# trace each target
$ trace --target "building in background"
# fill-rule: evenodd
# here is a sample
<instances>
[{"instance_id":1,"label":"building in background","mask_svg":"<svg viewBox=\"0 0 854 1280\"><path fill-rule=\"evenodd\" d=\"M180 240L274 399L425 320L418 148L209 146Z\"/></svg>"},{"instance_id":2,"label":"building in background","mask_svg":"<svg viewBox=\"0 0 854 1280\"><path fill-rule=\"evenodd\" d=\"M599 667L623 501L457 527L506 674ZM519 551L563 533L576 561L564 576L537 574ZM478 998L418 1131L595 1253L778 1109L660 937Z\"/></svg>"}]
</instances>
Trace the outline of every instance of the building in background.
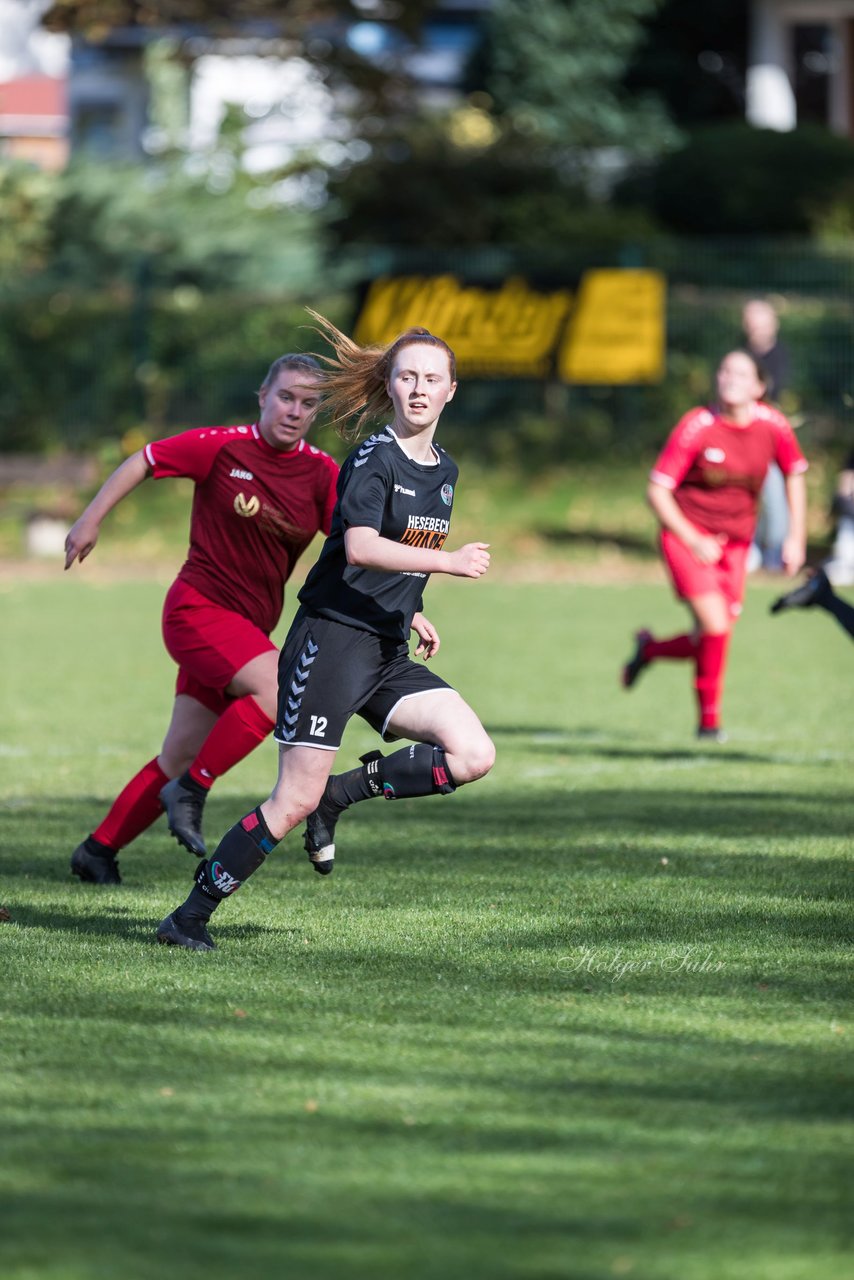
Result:
<instances>
[{"instance_id":1,"label":"building in background","mask_svg":"<svg viewBox=\"0 0 854 1280\"><path fill-rule=\"evenodd\" d=\"M186 107L181 142L190 152L211 146L229 109L245 111L243 164L258 172L288 163L302 147L344 147L348 143L339 108L312 59L283 40L274 23L242 24L229 39L215 39L202 27L117 27L96 42L49 33L38 25L49 0L0 0L0 153L48 168L62 167L71 151L83 151L101 158L140 159L174 141L152 117L148 54L153 43L169 44L184 75ZM854 136L854 0L751 0L745 95L747 120L754 126L786 131L806 122L823 124L841 135ZM363 19L343 25L317 27L316 42L342 42L358 55L384 68L402 68L415 80L423 102L434 109L450 105L458 95L466 63L477 44L480 19L493 0L439 0L418 45L409 44L395 25L375 20L369 7Z\"/></svg>"},{"instance_id":2,"label":"building in background","mask_svg":"<svg viewBox=\"0 0 854 1280\"><path fill-rule=\"evenodd\" d=\"M69 151L66 79L34 74L0 82L0 156L29 163L46 170L64 169Z\"/></svg>"},{"instance_id":3,"label":"building in background","mask_svg":"<svg viewBox=\"0 0 854 1280\"><path fill-rule=\"evenodd\" d=\"M824 124L838 134L854 137L854 0L752 0L748 58L746 115L754 126L786 131L806 122Z\"/></svg>"},{"instance_id":4,"label":"building in background","mask_svg":"<svg viewBox=\"0 0 854 1280\"><path fill-rule=\"evenodd\" d=\"M67 76L70 42L68 37L46 32L38 25L48 0L0 0L0 156L30 163L46 169L61 169L66 163L69 150L69 118L67 102Z\"/></svg>"}]
</instances>

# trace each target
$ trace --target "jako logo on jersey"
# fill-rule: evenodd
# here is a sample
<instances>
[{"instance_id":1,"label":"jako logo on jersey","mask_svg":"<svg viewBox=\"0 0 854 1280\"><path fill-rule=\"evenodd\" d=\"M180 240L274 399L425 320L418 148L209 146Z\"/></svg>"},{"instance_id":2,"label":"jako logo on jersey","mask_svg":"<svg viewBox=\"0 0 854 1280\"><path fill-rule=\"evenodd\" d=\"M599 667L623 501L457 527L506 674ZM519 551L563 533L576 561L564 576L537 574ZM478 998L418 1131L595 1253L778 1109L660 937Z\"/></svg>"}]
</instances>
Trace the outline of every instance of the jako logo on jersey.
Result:
<instances>
[{"instance_id":1,"label":"jako logo on jersey","mask_svg":"<svg viewBox=\"0 0 854 1280\"><path fill-rule=\"evenodd\" d=\"M234 468L229 473L230 478L236 478L248 481L252 481L254 477L250 471Z\"/></svg>"},{"instance_id":2,"label":"jako logo on jersey","mask_svg":"<svg viewBox=\"0 0 854 1280\"><path fill-rule=\"evenodd\" d=\"M394 492L409 496L416 496L415 490L407 488L398 484L394 484Z\"/></svg>"},{"instance_id":3,"label":"jako logo on jersey","mask_svg":"<svg viewBox=\"0 0 854 1280\"><path fill-rule=\"evenodd\" d=\"M236 880L231 874L226 871L218 861L213 861L210 866L211 877L216 888L225 896L230 894L237 890L240 886L240 881Z\"/></svg>"},{"instance_id":4,"label":"jako logo on jersey","mask_svg":"<svg viewBox=\"0 0 854 1280\"><path fill-rule=\"evenodd\" d=\"M258 497L254 495L247 500L242 492L234 498L234 509L238 515L248 518L255 516L258 512L260 507L260 503Z\"/></svg>"},{"instance_id":5,"label":"jako logo on jersey","mask_svg":"<svg viewBox=\"0 0 854 1280\"><path fill-rule=\"evenodd\" d=\"M713 463L721 463L725 461L726 455L723 449L715 447L710 447L705 449L703 455L706 460Z\"/></svg>"},{"instance_id":6,"label":"jako logo on jersey","mask_svg":"<svg viewBox=\"0 0 854 1280\"><path fill-rule=\"evenodd\" d=\"M441 495L442 500L446 505L450 506L453 498L453 486L450 484L446 484L442 486Z\"/></svg>"}]
</instances>

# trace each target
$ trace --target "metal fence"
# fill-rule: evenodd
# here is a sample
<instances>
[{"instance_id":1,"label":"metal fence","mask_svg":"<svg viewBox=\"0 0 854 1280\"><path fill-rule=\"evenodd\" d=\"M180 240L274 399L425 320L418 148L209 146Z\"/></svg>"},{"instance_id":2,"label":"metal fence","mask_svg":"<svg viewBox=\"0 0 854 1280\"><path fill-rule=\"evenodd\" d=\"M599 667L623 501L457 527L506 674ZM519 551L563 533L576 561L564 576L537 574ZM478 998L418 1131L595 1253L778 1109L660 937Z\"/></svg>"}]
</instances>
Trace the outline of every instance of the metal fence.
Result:
<instances>
[{"instance_id":1,"label":"metal fence","mask_svg":"<svg viewBox=\"0 0 854 1280\"><path fill-rule=\"evenodd\" d=\"M364 286L379 276L396 274L453 275L484 288L497 288L509 277L520 277L541 289L574 288L586 270L599 267L650 267L663 273L667 282L666 372L660 384L641 387L565 386L553 376L531 379L493 377L468 379L447 415L449 444L464 452L475 439L479 450L513 462L522 455L536 465L565 456L613 450L630 455L649 451L685 409L707 397L716 360L740 340L740 308L750 296L770 296L781 316L781 334L791 351L792 379L785 407L801 426L808 447L842 449L854 436L854 243L819 249L803 242L735 239L683 241L661 240L640 244L568 245L524 253L495 246L460 253L373 247L339 257L314 296L306 299L198 293L187 287L160 293L137 289L113 295L82 295L32 283L26 291L0 295L0 451L27 451L58 446L81 450L134 429L151 437L187 426L247 419L254 410L254 393L270 360L282 351L316 346L303 306L310 301L347 329L355 323Z\"/></svg>"}]
</instances>

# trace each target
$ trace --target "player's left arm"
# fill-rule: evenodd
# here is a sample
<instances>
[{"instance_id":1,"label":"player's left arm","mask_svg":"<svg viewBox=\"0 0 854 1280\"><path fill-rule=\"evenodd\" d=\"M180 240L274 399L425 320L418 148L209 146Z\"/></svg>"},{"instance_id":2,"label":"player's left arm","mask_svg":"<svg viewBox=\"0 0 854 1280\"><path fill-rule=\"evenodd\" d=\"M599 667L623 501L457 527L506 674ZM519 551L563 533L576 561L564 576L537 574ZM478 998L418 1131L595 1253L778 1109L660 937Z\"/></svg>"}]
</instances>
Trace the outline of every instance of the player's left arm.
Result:
<instances>
[{"instance_id":1,"label":"player's left arm","mask_svg":"<svg viewBox=\"0 0 854 1280\"><path fill-rule=\"evenodd\" d=\"M782 561L787 576L794 576L804 564L806 556L806 487L803 472L798 472L785 475L785 485L789 516L789 529L782 548Z\"/></svg>"},{"instance_id":2,"label":"player's left arm","mask_svg":"<svg viewBox=\"0 0 854 1280\"><path fill-rule=\"evenodd\" d=\"M420 612L416 612L413 616L411 626L417 637L419 642L415 650L415 656L422 656L426 662L439 651L441 641L435 626Z\"/></svg>"},{"instance_id":3,"label":"player's left arm","mask_svg":"<svg viewBox=\"0 0 854 1280\"><path fill-rule=\"evenodd\" d=\"M800 448L791 425L783 414L776 412L774 418L774 425L776 433L776 460L785 478L786 495L789 514L789 529L782 548L783 567L788 576L794 576L803 565L806 557L806 489L804 477L808 464Z\"/></svg>"}]
</instances>

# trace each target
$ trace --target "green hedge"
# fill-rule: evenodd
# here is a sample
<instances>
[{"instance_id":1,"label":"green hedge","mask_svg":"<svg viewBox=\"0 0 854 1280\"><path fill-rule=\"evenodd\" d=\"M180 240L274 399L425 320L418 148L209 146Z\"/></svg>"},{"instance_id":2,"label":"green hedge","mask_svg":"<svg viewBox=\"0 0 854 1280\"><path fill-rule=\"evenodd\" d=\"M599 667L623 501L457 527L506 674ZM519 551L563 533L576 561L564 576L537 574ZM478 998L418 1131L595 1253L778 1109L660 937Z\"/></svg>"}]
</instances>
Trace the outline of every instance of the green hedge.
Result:
<instances>
[{"instance_id":1,"label":"green hedge","mask_svg":"<svg viewBox=\"0 0 854 1280\"><path fill-rule=\"evenodd\" d=\"M239 294L204 294L185 289L148 296L45 294L0 300L0 451L90 450L133 431L133 439L155 437L189 426L246 420L255 412L255 392L271 359L284 351L317 348L302 302ZM669 291L667 376L659 386L639 388L564 387L555 382L467 379L443 421L443 438L454 452L535 470L562 460L611 454L629 459L649 455L686 408L708 398L717 359L739 341L739 315L746 292L676 284ZM804 442L841 448L854 434L854 312L846 297L781 299L783 332L793 355L792 391L785 406L801 423ZM350 294L312 301L346 329L352 325L356 306ZM321 438L324 446L339 454L344 446L327 430Z\"/></svg>"}]
</instances>

